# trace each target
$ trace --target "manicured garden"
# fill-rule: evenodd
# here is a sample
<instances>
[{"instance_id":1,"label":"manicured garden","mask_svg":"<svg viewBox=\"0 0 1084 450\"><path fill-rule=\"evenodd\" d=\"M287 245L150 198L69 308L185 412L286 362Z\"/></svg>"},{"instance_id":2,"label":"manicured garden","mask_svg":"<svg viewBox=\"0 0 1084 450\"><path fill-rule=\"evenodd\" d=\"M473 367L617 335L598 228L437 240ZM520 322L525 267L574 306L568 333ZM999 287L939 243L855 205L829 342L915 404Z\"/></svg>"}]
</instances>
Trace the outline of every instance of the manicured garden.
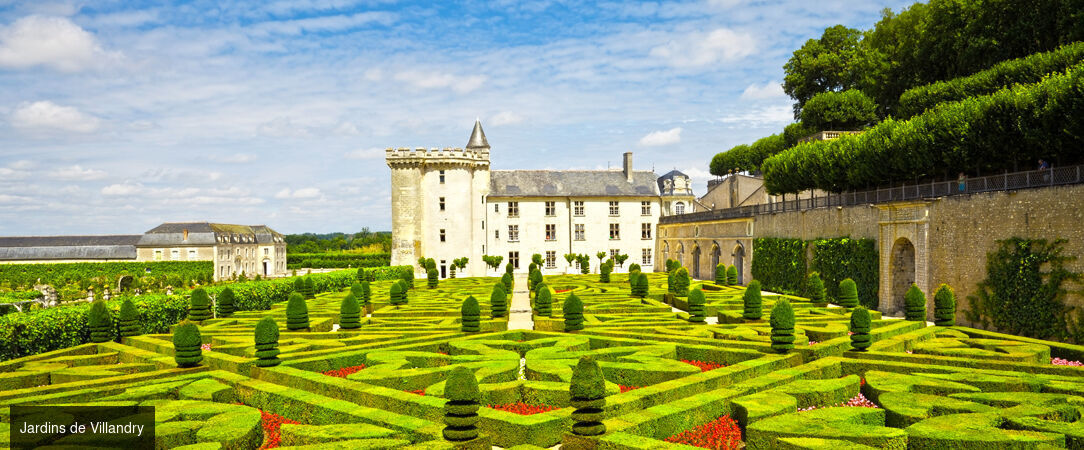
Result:
<instances>
[{"instance_id":1,"label":"manicured garden","mask_svg":"<svg viewBox=\"0 0 1084 450\"><path fill-rule=\"evenodd\" d=\"M552 448L756 448L1080 448L1084 443L1084 347L952 326L948 291L912 294L908 312L913 320L882 318L879 312L864 310L850 295L864 290L841 284L839 300L852 308L727 284L685 279L685 269L674 267L670 274L611 273L607 283L595 275L547 275L539 279L462 278L439 280L431 288L425 279L344 282L353 286L321 293L300 281L292 293L268 303L270 310L235 310L222 304L222 291L192 292L186 321L160 334L143 334L142 305L87 308L90 343L0 362L0 409L23 404L118 403L156 406L156 442L160 447L257 448L300 446L350 448ZM534 330L507 330L512 294L530 288ZM941 326L928 325L920 308L935 310ZM7 426L1 426L0 446L7 446Z\"/></svg>"}]
</instances>

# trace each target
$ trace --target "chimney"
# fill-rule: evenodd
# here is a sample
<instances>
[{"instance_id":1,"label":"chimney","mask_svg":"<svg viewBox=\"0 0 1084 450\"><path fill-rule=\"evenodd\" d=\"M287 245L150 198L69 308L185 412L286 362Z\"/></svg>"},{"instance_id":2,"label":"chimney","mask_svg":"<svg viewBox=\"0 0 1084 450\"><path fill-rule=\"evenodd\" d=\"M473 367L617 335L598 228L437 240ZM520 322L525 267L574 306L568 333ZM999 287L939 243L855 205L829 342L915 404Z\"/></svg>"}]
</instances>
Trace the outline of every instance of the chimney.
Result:
<instances>
[{"instance_id":1,"label":"chimney","mask_svg":"<svg viewBox=\"0 0 1084 450\"><path fill-rule=\"evenodd\" d=\"M183 241L188 241L188 229L183 229Z\"/></svg>"},{"instance_id":2,"label":"chimney","mask_svg":"<svg viewBox=\"0 0 1084 450\"><path fill-rule=\"evenodd\" d=\"M625 175L628 182L630 183L633 181L632 162L632 152L625 152L623 160L623 171Z\"/></svg>"}]
</instances>

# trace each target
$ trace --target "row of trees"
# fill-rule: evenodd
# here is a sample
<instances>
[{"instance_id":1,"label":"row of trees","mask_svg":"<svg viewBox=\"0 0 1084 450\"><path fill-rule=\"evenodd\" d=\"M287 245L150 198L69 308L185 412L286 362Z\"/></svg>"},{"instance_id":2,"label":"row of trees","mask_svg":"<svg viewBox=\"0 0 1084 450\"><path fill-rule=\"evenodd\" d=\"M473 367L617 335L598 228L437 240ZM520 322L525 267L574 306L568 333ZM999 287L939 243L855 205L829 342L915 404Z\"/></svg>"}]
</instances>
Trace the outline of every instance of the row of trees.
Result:
<instances>
[{"instance_id":1,"label":"row of trees","mask_svg":"<svg viewBox=\"0 0 1084 450\"><path fill-rule=\"evenodd\" d=\"M288 253L323 253L335 251L344 251L351 250L381 253L388 253L391 249L391 232L371 232L367 226L360 231L356 233L333 233L317 234L313 233L289 234L284 236Z\"/></svg>"}]
</instances>

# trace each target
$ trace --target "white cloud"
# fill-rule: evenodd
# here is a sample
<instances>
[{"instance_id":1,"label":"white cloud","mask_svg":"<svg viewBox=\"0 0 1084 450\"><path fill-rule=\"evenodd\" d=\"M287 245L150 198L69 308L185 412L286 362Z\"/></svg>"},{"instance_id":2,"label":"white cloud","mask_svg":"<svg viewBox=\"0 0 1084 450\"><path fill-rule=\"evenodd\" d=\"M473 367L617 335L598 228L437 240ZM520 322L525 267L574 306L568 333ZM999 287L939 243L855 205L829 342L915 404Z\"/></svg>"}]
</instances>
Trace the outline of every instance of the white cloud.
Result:
<instances>
[{"instance_id":1,"label":"white cloud","mask_svg":"<svg viewBox=\"0 0 1084 450\"><path fill-rule=\"evenodd\" d=\"M23 203L31 201L32 199L28 197L14 195L0 194L0 203Z\"/></svg>"},{"instance_id":2,"label":"white cloud","mask_svg":"<svg viewBox=\"0 0 1084 450\"><path fill-rule=\"evenodd\" d=\"M524 121L524 117L513 112L507 111L502 111L492 117L489 122L495 126L517 124Z\"/></svg>"},{"instance_id":3,"label":"white cloud","mask_svg":"<svg viewBox=\"0 0 1084 450\"><path fill-rule=\"evenodd\" d=\"M257 133L262 136L279 138L286 137L305 137L310 135L309 128L293 123L291 119L280 117L268 122L261 124L257 129Z\"/></svg>"},{"instance_id":4,"label":"white cloud","mask_svg":"<svg viewBox=\"0 0 1084 450\"><path fill-rule=\"evenodd\" d=\"M470 92L477 89L486 81L486 77L478 75L466 76L460 76L444 73L412 71L405 71L397 74L393 77L397 81L404 82L419 88L425 89L440 88L451 88L456 92L461 94Z\"/></svg>"},{"instance_id":5,"label":"white cloud","mask_svg":"<svg viewBox=\"0 0 1084 450\"><path fill-rule=\"evenodd\" d=\"M84 113L73 107L58 105L50 101L37 101L32 103L22 102L11 115L11 124L17 128L32 129L47 129L86 133L96 131L99 127L101 121L97 117Z\"/></svg>"},{"instance_id":6,"label":"white cloud","mask_svg":"<svg viewBox=\"0 0 1084 450\"><path fill-rule=\"evenodd\" d=\"M119 59L121 55L115 52L108 52L102 49L93 35L66 18L31 15L20 19L6 27L0 28L0 67L23 68L38 66L46 66L65 72L74 72Z\"/></svg>"},{"instance_id":7,"label":"white cloud","mask_svg":"<svg viewBox=\"0 0 1084 450\"><path fill-rule=\"evenodd\" d=\"M379 81L383 79L383 71L378 68L373 68L365 71L363 75L365 80L370 81Z\"/></svg>"},{"instance_id":8,"label":"white cloud","mask_svg":"<svg viewBox=\"0 0 1084 450\"><path fill-rule=\"evenodd\" d=\"M751 55L756 49L756 40L751 34L741 33L725 28L719 28L706 33L697 32L682 36L667 43L653 48L650 52L651 56L666 60L670 66L683 68L694 67L701 67L728 61L733 61Z\"/></svg>"},{"instance_id":9,"label":"white cloud","mask_svg":"<svg viewBox=\"0 0 1084 450\"><path fill-rule=\"evenodd\" d=\"M342 122L332 130L332 133L342 136L355 136L361 134L356 125L352 123L348 122Z\"/></svg>"},{"instance_id":10,"label":"white cloud","mask_svg":"<svg viewBox=\"0 0 1084 450\"><path fill-rule=\"evenodd\" d=\"M255 155L251 154L243 154L236 154L228 156L212 156L213 160L224 163L230 163L239 164L248 163L256 160Z\"/></svg>"},{"instance_id":11,"label":"white cloud","mask_svg":"<svg viewBox=\"0 0 1084 450\"><path fill-rule=\"evenodd\" d=\"M358 160L383 158L385 155L385 149L375 148L361 149L354 150L345 154L346 158L351 159L360 159Z\"/></svg>"},{"instance_id":12,"label":"white cloud","mask_svg":"<svg viewBox=\"0 0 1084 450\"><path fill-rule=\"evenodd\" d=\"M320 196L320 190L317 188L309 187L292 191L286 187L274 195L276 199L303 199L316 198Z\"/></svg>"},{"instance_id":13,"label":"white cloud","mask_svg":"<svg viewBox=\"0 0 1084 450\"><path fill-rule=\"evenodd\" d=\"M747 109L740 113L727 115L719 119L720 122L732 124L738 124L743 126L756 127L771 125L786 124L793 121L793 111L791 105L778 105Z\"/></svg>"},{"instance_id":14,"label":"white cloud","mask_svg":"<svg viewBox=\"0 0 1084 450\"><path fill-rule=\"evenodd\" d=\"M105 171L87 168L85 169L78 165L74 165L74 166L58 169L52 172L52 177L56 179L74 181L81 181L98 180L107 178L108 175Z\"/></svg>"},{"instance_id":15,"label":"white cloud","mask_svg":"<svg viewBox=\"0 0 1084 450\"><path fill-rule=\"evenodd\" d=\"M763 85L751 84L742 92L740 98L743 99L755 100L772 99L787 97L783 90L781 83L771 81Z\"/></svg>"},{"instance_id":16,"label":"white cloud","mask_svg":"<svg viewBox=\"0 0 1084 450\"><path fill-rule=\"evenodd\" d=\"M669 130L652 132L641 138L638 142L640 146L664 146L679 143L681 139L682 127L676 127Z\"/></svg>"},{"instance_id":17,"label":"white cloud","mask_svg":"<svg viewBox=\"0 0 1084 450\"><path fill-rule=\"evenodd\" d=\"M259 23L249 28L256 34L275 33L289 35L296 35L305 32L330 32L347 30L370 24L390 25L394 22L397 16L387 12L372 11L348 15L333 15L281 21L271 21Z\"/></svg>"},{"instance_id":18,"label":"white cloud","mask_svg":"<svg viewBox=\"0 0 1084 450\"><path fill-rule=\"evenodd\" d=\"M108 196L129 196L137 194L141 192L143 188L143 186L139 184L133 184L126 183L122 184L113 184L102 188L101 193Z\"/></svg>"}]
</instances>

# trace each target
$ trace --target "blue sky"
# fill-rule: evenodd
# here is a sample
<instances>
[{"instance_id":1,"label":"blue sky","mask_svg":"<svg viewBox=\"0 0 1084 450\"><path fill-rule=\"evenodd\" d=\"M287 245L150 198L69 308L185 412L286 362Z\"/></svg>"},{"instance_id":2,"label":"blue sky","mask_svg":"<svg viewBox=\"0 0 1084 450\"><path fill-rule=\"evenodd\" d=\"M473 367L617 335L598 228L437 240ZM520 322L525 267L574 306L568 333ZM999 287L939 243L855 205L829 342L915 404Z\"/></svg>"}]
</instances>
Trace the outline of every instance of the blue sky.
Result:
<instances>
[{"instance_id":1,"label":"blue sky","mask_svg":"<svg viewBox=\"0 0 1084 450\"><path fill-rule=\"evenodd\" d=\"M861 30L873 26L883 8L901 9L911 1L785 1L703 0L651 2L503 1L416 2L331 0L224 2L52 1L0 1L0 235L140 233L164 221L202 220L267 225L287 233L390 229L389 170L382 159L385 147L463 147L476 117L481 119L491 145L493 169L592 169L620 165L621 153L633 150L635 167L663 173L677 167L694 178L697 195L704 194L708 161L717 152L781 130L790 120L790 100L781 91L782 67L794 49L838 22Z\"/></svg>"}]
</instances>

